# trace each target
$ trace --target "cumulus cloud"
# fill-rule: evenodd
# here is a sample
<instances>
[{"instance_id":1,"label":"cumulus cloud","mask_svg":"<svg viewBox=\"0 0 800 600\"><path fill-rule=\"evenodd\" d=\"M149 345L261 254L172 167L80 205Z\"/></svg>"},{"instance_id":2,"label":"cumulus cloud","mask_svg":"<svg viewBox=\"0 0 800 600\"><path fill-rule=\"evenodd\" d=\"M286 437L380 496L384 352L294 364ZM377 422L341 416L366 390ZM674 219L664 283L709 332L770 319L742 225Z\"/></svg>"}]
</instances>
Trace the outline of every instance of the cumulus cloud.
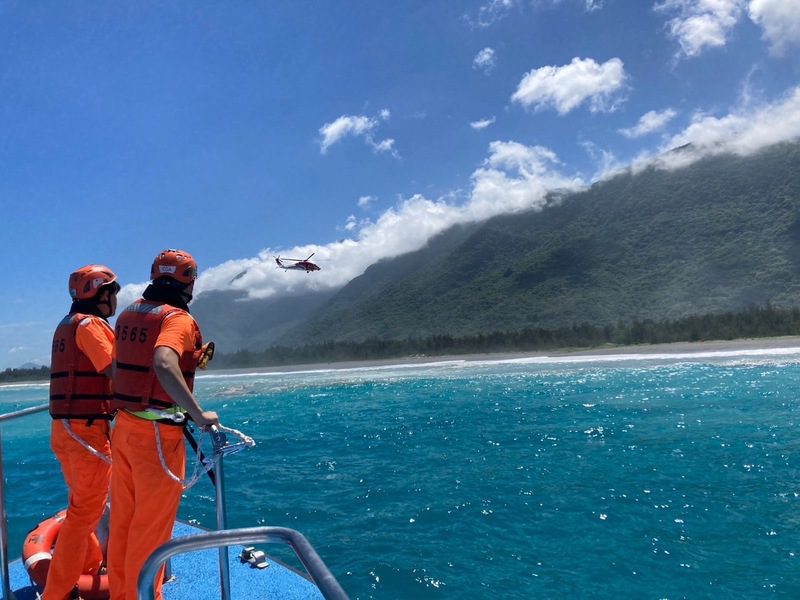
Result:
<instances>
[{"instance_id":1,"label":"cumulus cloud","mask_svg":"<svg viewBox=\"0 0 800 600\"><path fill-rule=\"evenodd\" d=\"M361 208L366 208L377 199L373 196L369 195L365 195L358 198L357 205Z\"/></svg>"},{"instance_id":2,"label":"cumulus cloud","mask_svg":"<svg viewBox=\"0 0 800 600\"><path fill-rule=\"evenodd\" d=\"M251 297L265 297L341 286L360 274L371 264L379 260L419 249L433 236L456 224L483 220L496 215L544 207L548 191L568 189L576 190L586 185L579 177L563 174L563 166L552 151L540 146L529 146L511 141L494 141L489 146L487 157L471 175L471 190L465 194L448 194L440 198L430 199L418 194L401 200L375 220L360 220L351 214L344 225L351 238L324 245L305 245L292 248L264 249L257 256L229 261L202 271L196 285L196 294L217 289L245 289ZM321 262L322 270L310 276L297 277L297 273L276 269L274 256L307 256L313 252ZM145 284L123 287L124 298L132 299L141 293Z\"/></svg>"},{"instance_id":3,"label":"cumulus cloud","mask_svg":"<svg viewBox=\"0 0 800 600\"><path fill-rule=\"evenodd\" d=\"M630 128L618 129L619 133L628 138L637 138L662 129L665 125L677 115L676 111L670 108L662 111L650 111L646 113L641 117L636 125Z\"/></svg>"},{"instance_id":4,"label":"cumulus cloud","mask_svg":"<svg viewBox=\"0 0 800 600\"><path fill-rule=\"evenodd\" d=\"M735 109L725 116L715 116L700 112L696 113L688 127L668 140L655 155L651 153L640 156L633 163L634 170L653 164L666 168L679 168L706 156L727 153L748 155L772 144L800 139L800 85L790 91L777 101L756 106L749 105Z\"/></svg>"},{"instance_id":5,"label":"cumulus cloud","mask_svg":"<svg viewBox=\"0 0 800 600\"><path fill-rule=\"evenodd\" d=\"M480 70L487 74L491 72L496 65L496 55L494 49L487 47L480 50L474 58L472 65L473 69Z\"/></svg>"},{"instance_id":6,"label":"cumulus cloud","mask_svg":"<svg viewBox=\"0 0 800 600\"><path fill-rule=\"evenodd\" d=\"M656 11L677 15L667 21L666 26L670 36L680 44L678 58L699 56L706 48L724 46L731 31L738 21L742 13L744 0L665 0L654 7Z\"/></svg>"},{"instance_id":7,"label":"cumulus cloud","mask_svg":"<svg viewBox=\"0 0 800 600\"><path fill-rule=\"evenodd\" d=\"M365 116L351 116L343 115L334 121L323 125L319 130L322 137L320 141L321 151L323 153L327 152L328 148L348 135L359 136L368 133L378 125L377 120L369 118Z\"/></svg>"},{"instance_id":8,"label":"cumulus cloud","mask_svg":"<svg viewBox=\"0 0 800 600\"><path fill-rule=\"evenodd\" d=\"M513 141L507 142L496 141L491 143L489 156L481 167L472 174L472 189L469 203L467 207L471 220L482 220L498 214L516 212L529 209L540 209L544 207L548 191L565 189L578 190L586 184L578 177L568 177L559 170L561 165L555 153L542 146L527 146Z\"/></svg>"},{"instance_id":9,"label":"cumulus cloud","mask_svg":"<svg viewBox=\"0 0 800 600\"><path fill-rule=\"evenodd\" d=\"M381 120L386 121L392 116L388 109L381 109L378 118L372 118L362 115L342 115L332 122L324 124L319 130L320 137L319 141L321 154L325 154L330 147L349 136L360 137L377 153L388 153L397 156L394 146L394 139L389 138L384 140L376 141L373 134L374 130L379 126Z\"/></svg>"},{"instance_id":10,"label":"cumulus cloud","mask_svg":"<svg viewBox=\"0 0 800 600\"><path fill-rule=\"evenodd\" d=\"M470 127L476 130L480 130L484 129L493 124L497 120L493 115L492 117L478 120L470 123Z\"/></svg>"},{"instance_id":11,"label":"cumulus cloud","mask_svg":"<svg viewBox=\"0 0 800 600\"><path fill-rule=\"evenodd\" d=\"M513 141L494 141L489 144L487 156L471 175L469 192L431 199L417 193L401 201L374 220L360 220L351 215L346 222L350 238L324 245L304 245L291 248L266 248L254 257L232 260L201 272L196 287L197 294L216 289L243 289L252 297L262 297L342 286L377 261L419 249L433 236L456 224L479 221L498 215L546 207L548 192L556 190L577 191L590 183L578 176L569 174L551 149L541 146L529 146ZM719 117L699 112L683 131L669 139L657 152L641 156L629 166L634 170L650 165L668 168L682 166L704 156L726 152L748 154L773 143L800 139L800 86L787 92L779 101L758 106L746 105ZM274 259L275 255L303 257L313 253L321 262L323 270L308 277L276 269ZM618 171L618 163L611 153L584 142L584 147L596 158L604 172ZM145 284L124 286L122 294L130 300L142 292Z\"/></svg>"},{"instance_id":12,"label":"cumulus cloud","mask_svg":"<svg viewBox=\"0 0 800 600\"><path fill-rule=\"evenodd\" d=\"M627 74L625 73L623 61L615 57L600 65L591 58L584 59L574 57L570 64L559 67L547 66L532 70L523 77L511 99L527 108L540 109L551 107L555 108L559 114L564 115L588 100L591 112L602 112L613 111L623 99L622 94L626 88Z\"/></svg>"},{"instance_id":13,"label":"cumulus cloud","mask_svg":"<svg viewBox=\"0 0 800 600\"><path fill-rule=\"evenodd\" d=\"M759 25L763 31L763 36L770 44L772 51L778 55L782 55L789 47L800 45L800 8L796 0L751 0L749 7L749 15L752 21Z\"/></svg>"}]
</instances>

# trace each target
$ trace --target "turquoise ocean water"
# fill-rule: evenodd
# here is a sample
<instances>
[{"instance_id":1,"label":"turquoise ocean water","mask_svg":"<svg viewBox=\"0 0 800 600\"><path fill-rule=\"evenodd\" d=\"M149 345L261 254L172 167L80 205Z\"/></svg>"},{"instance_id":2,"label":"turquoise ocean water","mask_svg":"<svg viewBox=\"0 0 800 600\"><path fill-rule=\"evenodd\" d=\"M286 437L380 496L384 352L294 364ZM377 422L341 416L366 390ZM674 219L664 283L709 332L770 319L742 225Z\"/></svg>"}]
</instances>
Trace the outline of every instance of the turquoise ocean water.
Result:
<instances>
[{"instance_id":1,"label":"turquoise ocean water","mask_svg":"<svg viewBox=\"0 0 800 600\"><path fill-rule=\"evenodd\" d=\"M225 463L229 526L282 525L300 530L308 537L353 598L723 598L800 597L800 349L686 356L535 359L511 361L449 362L426 365L296 373L211 375L198 380L198 396L229 425L254 436L259 446L229 458ZM65 499L58 466L48 448L49 416L39 415L3 425L3 456L6 469L10 555L17 557L26 531L63 506ZM214 491L205 480L187 493L180 512L183 519L215 527ZM0 387L0 411L5 412L45 401L45 386Z\"/></svg>"}]
</instances>

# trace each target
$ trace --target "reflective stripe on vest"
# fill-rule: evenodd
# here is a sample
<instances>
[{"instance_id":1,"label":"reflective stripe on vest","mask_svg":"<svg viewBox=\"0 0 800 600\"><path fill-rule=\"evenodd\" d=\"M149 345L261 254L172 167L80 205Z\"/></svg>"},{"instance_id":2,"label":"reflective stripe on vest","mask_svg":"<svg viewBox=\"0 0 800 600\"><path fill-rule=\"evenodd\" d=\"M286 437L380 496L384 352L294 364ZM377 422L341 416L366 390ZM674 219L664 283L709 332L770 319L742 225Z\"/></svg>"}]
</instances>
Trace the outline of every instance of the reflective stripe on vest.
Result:
<instances>
[{"instance_id":1,"label":"reflective stripe on vest","mask_svg":"<svg viewBox=\"0 0 800 600\"><path fill-rule=\"evenodd\" d=\"M111 419L113 415L111 407L111 382L104 373L98 373L91 361L78 347L76 341L77 328L84 319L99 319L99 317L78 313L65 316L56 329L53 339L51 358L50 393L50 413L53 418Z\"/></svg>"},{"instance_id":2,"label":"reflective stripe on vest","mask_svg":"<svg viewBox=\"0 0 800 600\"><path fill-rule=\"evenodd\" d=\"M189 314L182 309L165 304L140 299L124 310L117 319L116 328L116 352L114 382L114 399L112 404L113 408L123 408L131 412L140 411L149 407L160 408L169 408L176 405L160 384L153 368L153 357L157 340L165 319L170 315L177 313ZM189 389L193 390L194 376L202 340L199 328L194 321L195 351L184 352L179 359L179 366Z\"/></svg>"}]
</instances>

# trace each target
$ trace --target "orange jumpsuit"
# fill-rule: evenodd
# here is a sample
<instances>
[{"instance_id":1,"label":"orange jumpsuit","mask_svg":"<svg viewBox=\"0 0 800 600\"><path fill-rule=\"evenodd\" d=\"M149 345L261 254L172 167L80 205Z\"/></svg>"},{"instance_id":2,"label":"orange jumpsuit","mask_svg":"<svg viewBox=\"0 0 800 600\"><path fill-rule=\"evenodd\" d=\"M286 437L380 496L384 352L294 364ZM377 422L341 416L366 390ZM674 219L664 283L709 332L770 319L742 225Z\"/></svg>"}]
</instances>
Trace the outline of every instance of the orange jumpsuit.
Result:
<instances>
[{"instance_id":1,"label":"orange jumpsuit","mask_svg":"<svg viewBox=\"0 0 800 600\"><path fill-rule=\"evenodd\" d=\"M94 532L104 511L108 495L111 468L109 464L94 456L67 433L62 419L54 419L51 428L51 447L60 462L63 475L69 491L69 502L65 518L58 535L42 598L46 600L61 600L68 598L82 573L96 573L102 565L103 555L97 538ZM111 365L114 339L114 333L105 321L99 318L87 317L78 325L75 334L76 346L91 362L99 374ZM86 419L69 419L70 425L73 432L95 449L110 458L109 420L96 420L89 426Z\"/></svg>"},{"instance_id":2,"label":"orange jumpsuit","mask_svg":"<svg viewBox=\"0 0 800 600\"><path fill-rule=\"evenodd\" d=\"M111 480L112 505L108 553L109 585L112 600L135 600L137 596L137 580L144 562L156 548L170 539L183 488L165 473L158 455L155 438L155 427L158 427L163 456L170 471L180 478L184 478L186 457L182 426L157 424L121 409L117 414L112 439L114 468ZM196 351L199 331L188 313L178 312L165 319L158 334L154 347L167 346L180 355ZM163 568L156 577L155 600L163 600L162 590Z\"/></svg>"}]
</instances>

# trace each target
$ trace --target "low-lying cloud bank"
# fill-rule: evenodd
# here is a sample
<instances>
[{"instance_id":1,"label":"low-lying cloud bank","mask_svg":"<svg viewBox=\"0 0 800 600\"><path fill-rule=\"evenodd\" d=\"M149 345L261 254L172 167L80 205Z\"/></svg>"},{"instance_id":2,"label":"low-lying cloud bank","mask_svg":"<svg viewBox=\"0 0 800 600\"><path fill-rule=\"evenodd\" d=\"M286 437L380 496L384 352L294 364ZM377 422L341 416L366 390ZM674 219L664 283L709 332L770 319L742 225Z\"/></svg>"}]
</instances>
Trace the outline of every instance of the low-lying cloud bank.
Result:
<instances>
[{"instance_id":1,"label":"low-lying cloud bank","mask_svg":"<svg viewBox=\"0 0 800 600\"><path fill-rule=\"evenodd\" d=\"M422 248L430 238L456 224L485 220L496 215L544 208L548 192L556 190L576 191L592 183L569 173L552 150L539 146L529 146L513 141L495 141L489 145L488 156L471 176L471 186L468 193L446 198L430 199L418 194L405 199L373 221L359 222L352 238L325 245L307 245L290 248L266 248L255 257L231 260L202 272L197 283L197 293L213 290L244 290L251 297L257 298L342 286L378 260L396 256ZM796 87L776 102L760 106L740 107L723 116L696 113L684 131L665 139L656 150L639 156L623 169L639 170L646 167L671 168L683 167L705 156L724 153L749 154L775 143L800 139L800 87ZM278 269L273 261L276 255L304 258L313 252L323 270L312 274ZM145 284L125 286L122 301L140 294ZM605 171L599 178L612 177L613 171Z\"/></svg>"},{"instance_id":2,"label":"low-lying cloud bank","mask_svg":"<svg viewBox=\"0 0 800 600\"><path fill-rule=\"evenodd\" d=\"M800 138L800 87L796 87L775 102L754 107L750 106L737 108L727 115L718 117L699 112L694 115L688 127L662 144L656 153L644 153L632 162L634 172L653 164L658 167L670 169L683 167L707 156L731 153L743 156L751 154L767 146Z\"/></svg>"},{"instance_id":3,"label":"low-lying cloud bank","mask_svg":"<svg viewBox=\"0 0 800 600\"><path fill-rule=\"evenodd\" d=\"M498 214L543 208L548 191L556 189L577 190L586 184L579 178L565 175L559 170L561 166L553 152L543 147L530 147L514 142L495 141L490 144L488 157L472 175L472 188L466 200L432 199L416 194L383 213L377 220L362 222L354 238L323 245L308 245L287 249L266 248L253 258L232 260L202 272L197 284L198 292L220 289L244 289L252 297L263 297L312 289L339 287L362 273L368 266L381 259L397 256L423 247L430 238L456 224L484 220ZM279 255L302 258L312 254L323 270L310 274L294 271L287 272L277 268L274 258Z\"/></svg>"}]
</instances>

